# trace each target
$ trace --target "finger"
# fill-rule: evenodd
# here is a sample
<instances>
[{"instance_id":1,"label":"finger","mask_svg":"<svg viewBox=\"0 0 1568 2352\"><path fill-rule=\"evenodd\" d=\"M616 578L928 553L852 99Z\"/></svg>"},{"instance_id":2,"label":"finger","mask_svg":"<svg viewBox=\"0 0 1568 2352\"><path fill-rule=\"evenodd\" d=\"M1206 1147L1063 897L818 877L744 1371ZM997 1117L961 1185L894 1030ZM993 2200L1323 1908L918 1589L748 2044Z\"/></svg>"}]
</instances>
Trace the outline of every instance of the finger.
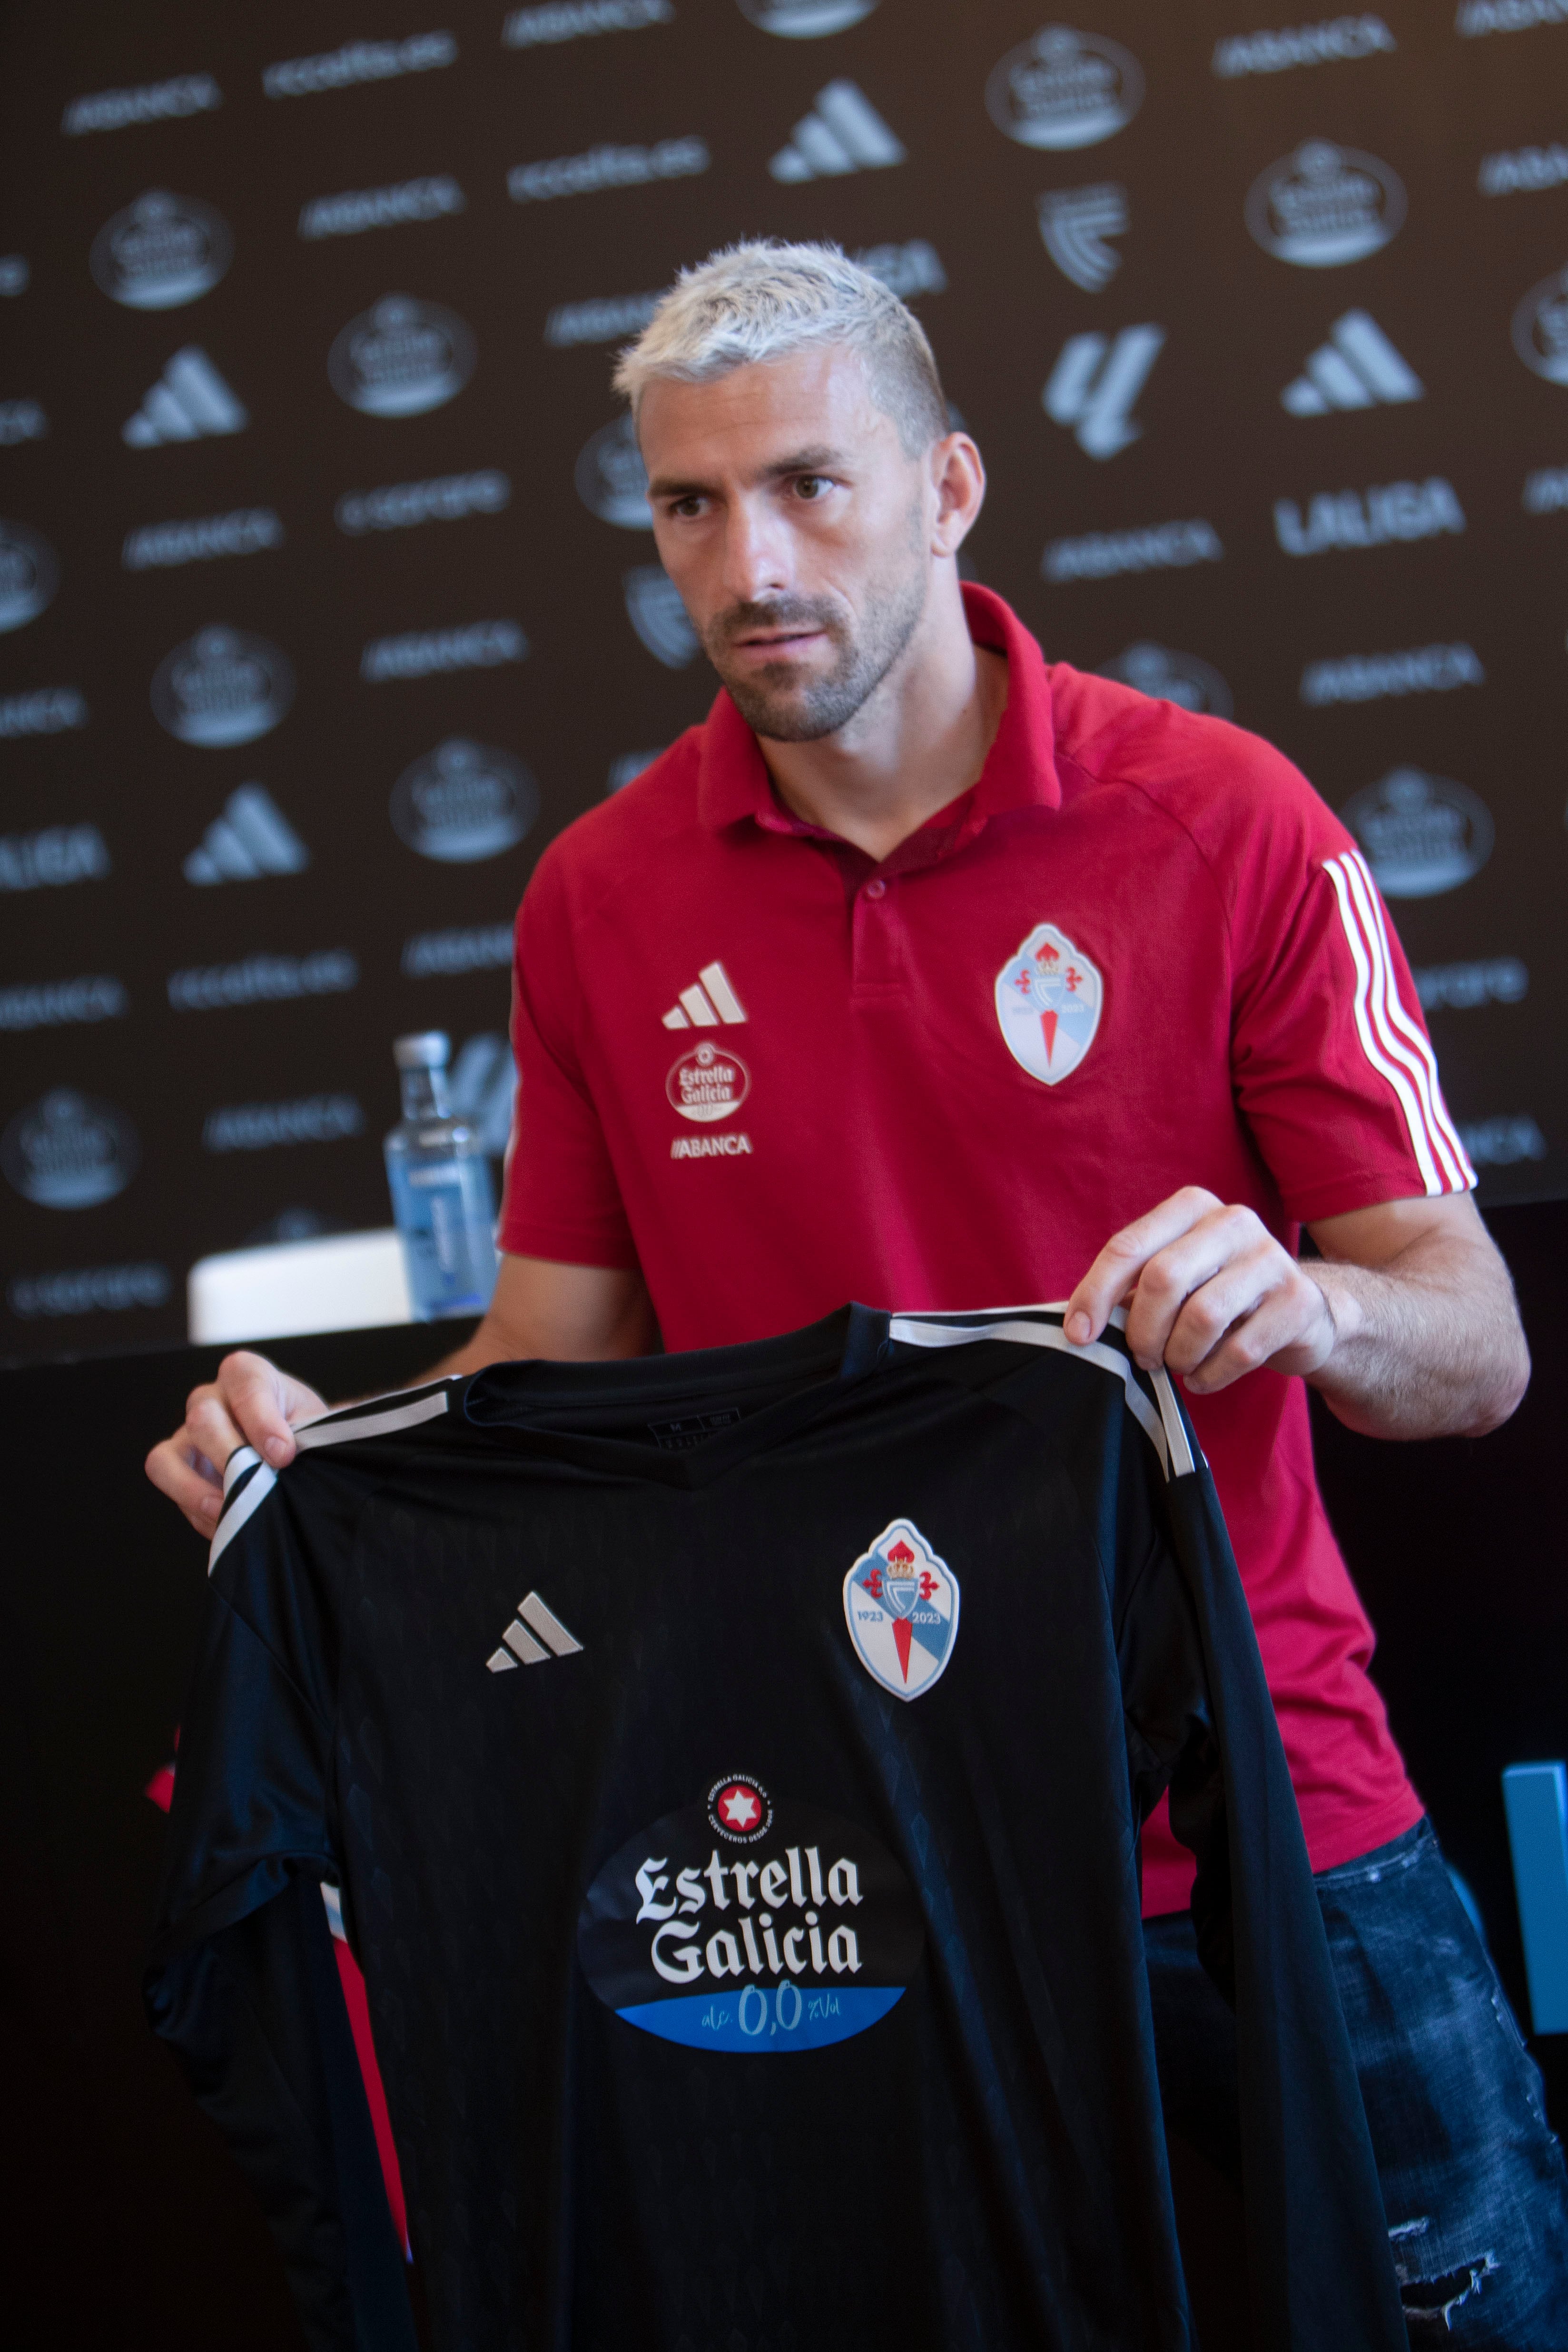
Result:
<instances>
[{"instance_id":1,"label":"finger","mask_svg":"<svg viewBox=\"0 0 1568 2352\"><path fill-rule=\"evenodd\" d=\"M1278 1263L1268 1249L1259 1249L1229 1262L1184 1300L1164 1349L1165 1368L1186 1378L1197 1373L1231 1338L1290 1290L1291 1274L1288 1262Z\"/></svg>"},{"instance_id":2,"label":"finger","mask_svg":"<svg viewBox=\"0 0 1568 2352\"><path fill-rule=\"evenodd\" d=\"M180 1508L191 1525L205 1538L211 1536L222 1508L222 1490L208 1461L184 1445L182 1437L164 1440L149 1453L144 1466L150 1480Z\"/></svg>"},{"instance_id":3,"label":"finger","mask_svg":"<svg viewBox=\"0 0 1568 2352\"><path fill-rule=\"evenodd\" d=\"M1334 1334L1332 1314L1316 1285L1304 1277L1266 1296L1253 1312L1241 1318L1192 1372L1184 1376L1186 1385L1196 1393L1214 1393L1261 1367L1270 1365L1282 1373L1309 1373L1332 1352Z\"/></svg>"},{"instance_id":4,"label":"finger","mask_svg":"<svg viewBox=\"0 0 1568 2352\"><path fill-rule=\"evenodd\" d=\"M266 1359L243 1350L225 1359L219 1368L217 1391L229 1421L243 1433L242 1439L277 1468L291 1462L297 1450L289 1416L301 1419L322 1408L320 1401L302 1384L292 1381Z\"/></svg>"},{"instance_id":5,"label":"finger","mask_svg":"<svg viewBox=\"0 0 1568 2352\"><path fill-rule=\"evenodd\" d=\"M1113 1310L1137 1281L1145 1265L1161 1249L1176 1240L1220 1205L1217 1197L1201 1187L1186 1187L1116 1234L1105 1244L1070 1297L1063 1324L1067 1339L1079 1346L1100 1336Z\"/></svg>"},{"instance_id":6,"label":"finger","mask_svg":"<svg viewBox=\"0 0 1568 2352\"><path fill-rule=\"evenodd\" d=\"M228 1414L219 1391L212 1386L195 1391L188 1401L185 1425L172 1442L177 1446L183 1443L204 1456L219 1477L230 1456L247 1442L236 1422Z\"/></svg>"},{"instance_id":7,"label":"finger","mask_svg":"<svg viewBox=\"0 0 1568 2352\"><path fill-rule=\"evenodd\" d=\"M1228 1269L1252 1264L1260 1252L1277 1256L1281 1273L1290 1262L1249 1210L1234 1206L1214 1211L1193 1230L1157 1253L1142 1270L1128 1310L1125 1337L1135 1360L1147 1370L1164 1361L1176 1370L1169 1353L1173 1334L1186 1304L1196 1297L1201 1298ZM1208 1313L1217 1315L1231 1296L1236 1302L1213 1324L1212 1339L1216 1341L1246 1302L1234 1284L1228 1294L1223 1284L1208 1302Z\"/></svg>"}]
</instances>

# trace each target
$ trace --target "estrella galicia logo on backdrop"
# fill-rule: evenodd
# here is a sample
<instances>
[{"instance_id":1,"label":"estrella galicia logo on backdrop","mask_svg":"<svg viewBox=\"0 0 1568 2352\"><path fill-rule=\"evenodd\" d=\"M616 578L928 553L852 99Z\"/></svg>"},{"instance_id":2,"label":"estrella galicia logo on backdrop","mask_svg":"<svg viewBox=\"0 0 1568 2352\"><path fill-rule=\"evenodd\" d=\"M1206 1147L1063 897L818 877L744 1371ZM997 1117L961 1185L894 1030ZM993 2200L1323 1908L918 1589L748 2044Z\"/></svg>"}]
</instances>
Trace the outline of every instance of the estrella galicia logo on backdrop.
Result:
<instances>
[{"instance_id":1,"label":"estrella galicia logo on backdrop","mask_svg":"<svg viewBox=\"0 0 1568 2352\"><path fill-rule=\"evenodd\" d=\"M700 650L699 640L676 588L660 563L632 568L623 576L623 592L629 618L641 643L664 666L673 669L686 667Z\"/></svg>"},{"instance_id":2,"label":"estrella galicia logo on backdrop","mask_svg":"<svg viewBox=\"0 0 1568 2352\"><path fill-rule=\"evenodd\" d=\"M462 319L444 308L398 293L382 298L371 310L349 321L335 340L329 353L328 373L333 388L349 405L371 415L399 417L426 413L452 400L468 383L476 365L476 347L472 331Z\"/></svg>"},{"instance_id":3,"label":"estrella galicia logo on backdrop","mask_svg":"<svg viewBox=\"0 0 1568 2352\"><path fill-rule=\"evenodd\" d=\"M1518 355L1532 371L1558 385L1568 385L1568 270L1566 267L1531 289L1515 310L1511 332Z\"/></svg>"},{"instance_id":4,"label":"estrella galicia logo on backdrop","mask_svg":"<svg viewBox=\"0 0 1568 2352\"><path fill-rule=\"evenodd\" d=\"M58 566L52 548L39 534L18 523L0 520L0 632L13 631L37 617L51 602L58 582Z\"/></svg>"},{"instance_id":5,"label":"estrella galicia logo on backdrop","mask_svg":"<svg viewBox=\"0 0 1568 2352\"><path fill-rule=\"evenodd\" d=\"M280 648L260 637L219 624L204 629L169 654L154 674L151 690L152 707L160 723L181 740L204 747L225 747L251 741L273 730L287 714L295 694L292 665Z\"/></svg>"},{"instance_id":6,"label":"estrella galicia logo on backdrop","mask_svg":"<svg viewBox=\"0 0 1568 2352\"><path fill-rule=\"evenodd\" d=\"M64 1210L89 1208L114 1197L129 1184L139 1164L139 1144L134 1128L125 1115L110 1105L62 1087L17 1113L0 1138L0 1166L16 1192L39 1205Z\"/></svg>"},{"instance_id":7,"label":"estrella galicia logo on backdrop","mask_svg":"<svg viewBox=\"0 0 1568 2352\"><path fill-rule=\"evenodd\" d=\"M1066 151L1100 143L1124 128L1137 111L1145 93L1145 79L1139 63L1124 47L1102 36L1051 25L1005 55L987 80L986 103L994 123L1009 137L1030 148Z\"/></svg>"},{"instance_id":8,"label":"estrella galicia logo on backdrop","mask_svg":"<svg viewBox=\"0 0 1568 2352\"><path fill-rule=\"evenodd\" d=\"M958 1631L960 1596L957 1580L911 1520L900 1517L889 1524L848 1571L842 1587L845 1620L856 1654L874 1680L901 1699L913 1700L937 1682L950 1659Z\"/></svg>"},{"instance_id":9,"label":"estrella galicia logo on backdrop","mask_svg":"<svg viewBox=\"0 0 1568 2352\"><path fill-rule=\"evenodd\" d=\"M1096 1034L1103 1007L1103 989L1100 970L1054 923L1037 924L995 979L995 1003L1001 1033L1009 1053L1024 1070L1046 1085L1054 1086L1071 1074L1086 1056Z\"/></svg>"},{"instance_id":10,"label":"estrella galicia logo on backdrop","mask_svg":"<svg viewBox=\"0 0 1568 2352\"><path fill-rule=\"evenodd\" d=\"M914 1888L897 1860L867 1829L811 1805L769 1799L760 1780L748 1772L720 1777L703 1801L667 1814L625 1842L599 1872L585 1895L578 1923L579 1961L592 1992L627 2024L674 2043L722 2053L785 2054L831 2046L869 2030L893 2009L915 1975L925 1945L924 1925ZM726 1818L727 1802L747 1823Z\"/></svg>"},{"instance_id":11,"label":"estrella galicia logo on backdrop","mask_svg":"<svg viewBox=\"0 0 1568 2352\"><path fill-rule=\"evenodd\" d=\"M874 11L879 0L737 0L743 15L760 29L781 37L806 39L824 37L852 26Z\"/></svg>"},{"instance_id":12,"label":"estrella galicia logo on backdrop","mask_svg":"<svg viewBox=\"0 0 1568 2352\"><path fill-rule=\"evenodd\" d=\"M1233 700L1227 682L1215 668L1193 655L1170 650L1153 642L1142 641L1126 647L1120 655L1102 666L1099 674L1120 681L1154 698L1166 699L1192 713L1229 719L1233 714Z\"/></svg>"},{"instance_id":13,"label":"estrella galicia logo on backdrop","mask_svg":"<svg viewBox=\"0 0 1568 2352\"><path fill-rule=\"evenodd\" d=\"M89 256L90 273L103 292L124 306L155 310L180 306L199 299L223 278L233 257L233 238L225 221L205 203L151 190L110 220L95 238Z\"/></svg>"},{"instance_id":14,"label":"estrella galicia logo on backdrop","mask_svg":"<svg viewBox=\"0 0 1568 2352\"><path fill-rule=\"evenodd\" d=\"M1392 241L1406 218L1406 200L1404 185L1390 167L1370 154L1312 139L1260 174L1249 192L1244 209L1249 232L1264 250L1296 267L1337 268L1363 259Z\"/></svg>"},{"instance_id":15,"label":"estrella galicia logo on backdrop","mask_svg":"<svg viewBox=\"0 0 1568 2352\"><path fill-rule=\"evenodd\" d=\"M646 499L647 478L630 412L591 435L580 455L574 474L579 498L600 520L627 530L652 530L653 521Z\"/></svg>"},{"instance_id":16,"label":"estrella galicia logo on backdrop","mask_svg":"<svg viewBox=\"0 0 1568 2352\"><path fill-rule=\"evenodd\" d=\"M1495 842L1495 825L1486 803L1466 785L1409 767L1399 767L1351 799L1340 813L1360 844L1381 893L1387 898L1425 898L1443 894L1471 878L1486 864Z\"/></svg>"},{"instance_id":17,"label":"estrella galicia logo on backdrop","mask_svg":"<svg viewBox=\"0 0 1568 2352\"><path fill-rule=\"evenodd\" d=\"M399 779L392 795L391 821L400 838L418 854L440 863L480 862L504 853L524 838L539 813L539 788L524 762L509 752L453 737L412 764Z\"/></svg>"}]
</instances>

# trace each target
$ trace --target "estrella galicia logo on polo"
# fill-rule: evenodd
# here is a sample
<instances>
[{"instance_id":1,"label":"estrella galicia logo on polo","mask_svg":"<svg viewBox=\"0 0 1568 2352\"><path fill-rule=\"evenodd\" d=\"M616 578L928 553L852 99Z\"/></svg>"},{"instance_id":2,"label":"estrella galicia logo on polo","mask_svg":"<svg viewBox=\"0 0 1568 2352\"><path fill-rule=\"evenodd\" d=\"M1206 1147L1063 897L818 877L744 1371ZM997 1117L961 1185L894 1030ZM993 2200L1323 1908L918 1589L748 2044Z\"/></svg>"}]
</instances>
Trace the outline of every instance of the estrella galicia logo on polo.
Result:
<instances>
[{"instance_id":1,"label":"estrella galicia logo on polo","mask_svg":"<svg viewBox=\"0 0 1568 2352\"><path fill-rule=\"evenodd\" d=\"M936 1685L949 1662L958 1632L960 1596L957 1580L910 1519L895 1518L848 1570L843 1586L844 1618L858 1658L874 1680L901 1699L913 1700Z\"/></svg>"},{"instance_id":2,"label":"estrella galicia logo on polo","mask_svg":"<svg viewBox=\"0 0 1568 2352\"><path fill-rule=\"evenodd\" d=\"M140 1150L136 1131L125 1115L112 1106L68 1088L58 1088L16 1114L0 1137L0 1166L16 1192L39 1205L60 1210L88 1209L113 1197L128 1186L139 1165Z\"/></svg>"},{"instance_id":3,"label":"estrella galicia logo on polo","mask_svg":"<svg viewBox=\"0 0 1568 2352\"><path fill-rule=\"evenodd\" d=\"M293 667L282 650L264 638L221 625L205 628L169 654L153 676L150 696L155 717L169 732L188 744L215 748L246 743L272 730L287 714L294 696Z\"/></svg>"},{"instance_id":4,"label":"estrella galicia logo on polo","mask_svg":"<svg viewBox=\"0 0 1568 2352\"><path fill-rule=\"evenodd\" d=\"M1487 862L1495 842L1495 825L1487 805L1466 785L1410 767L1399 767L1351 799L1340 813L1361 845L1379 889L1385 898L1417 898L1444 894L1471 878Z\"/></svg>"},{"instance_id":5,"label":"estrella galicia logo on polo","mask_svg":"<svg viewBox=\"0 0 1568 2352\"><path fill-rule=\"evenodd\" d=\"M226 223L209 205L152 190L108 221L94 240L89 257L90 273L103 292L120 304L144 310L180 307L200 298L222 278L233 257L233 238Z\"/></svg>"},{"instance_id":6,"label":"estrella galicia logo on polo","mask_svg":"<svg viewBox=\"0 0 1568 2352\"><path fill-rule=\"evenodd\" d=\"M1532 287L1516 308L1512 323L1512 337L1518 355L1535 373L1558 385L1568 385L1568 267Z\"/></svg>"},{"instance_id":7,"label":"estrella galicia logo on polo","mask_svg":"<svg viewBox=\"0 0 1568 2352\"><path fill-rule=\"evenodd\" d=\"M1092 961L1053 923L1037 924L996 977L995 1000L1000 1032L1011 1055L1027 1073L1049 1086L1057 1085L1081 1065L1092 1046L1101 1018L1103 992L1102 974Z\"/></svg>"},{"instance_id":8,"label":"estrella galicia logo on polo","mask_svg":"<svg viewBox=\"0 0 1568 2352\"><path fill-rule=\"evenodd\" d=\"M875 10L879 0L737 0L742 13L753 25L772 35L791 39L813 39L831 36L858 24Z\"/></svg>"},{"instance_id":9,"label":"estrella galicia logo on polo","mask_svg":"<svg viewBox=\"0 0 1568 2352\"><path fill-rule=\"evenodd\" d=\"M540 803L538 784L523 761L508 751L453 737L412 764L398 780L392 797L391 820L399 837L417 854L440 863L483 862L513 847L526 836L538 816Z\"/></svg>"},{"instance_id":10,"label":"estrella galicia logo on polo","mask_svg":"<svg viewBox=\"0 0 1568 2352\"><path fill-rule=\"evenodd\" d=\"M666 1096L672 1107L686 1120L705 1125L727 1119L741 1108L750 1090L750 1072L738 1055L706 1040L681 1056L670 1068L666 1081Z\"/></svg>"},{"instance_id":11,"label":"estrella galicia logo on polo","mask_svg":"<svg viewBox=\"0 0 1568 2352\"><path fill-rule=\"evenodd\" d=\"M1145 78L1137 60L1119 44L1099 35L1051 25L1004 56L987 80L986 103L994 123L1008 136L1030 148L1066 151L1099 143L1124 127L1137 111L1145 93Z\"/></svg>"},{"instance_id":12,"label":"estrella galicia logo on polo","mask_svg":"<svg viewBox=\"0 0 1568 2352\"><path fill-rule=\"evenodd\" d=\"M20 523L0 520L0 633L15 630L37 617L50 604L58 583L58 567L52 547L38 534Z\"/></svg>"},{"instance_id":13,"label":"estrella galicia logo on polo","mask_svg":"<svg viewBox=\"0 0 1568 2352\"><path fill-rule=\"evenodd\" d=\"M575 469L575 484L581 501L601 520L626 530L652 530L653 521L646 499L647 478L630 412L593 434L581 450Z\"/></svg>"},{"instance_id":14,"label":"estrella galicia logo on polo","mask_svg":"<svg viewBox=\"0 0 1568 2352\"><path fill-rule=\"evenodd\" d=\"M666 1815L627 1840L597 1874L584 1898L578 1922L579 1961L594 1995L630 2026L689 2048L717 2053L780 2055L828 2047L869 2030L894 2007L918 1969L925 1935L915 1891L899 1862L868 1830L813 1805L769 1798L759 1779L747 1772L719 1777L702 1801ZM726 1801L748 1817L755 1803L764 1821L742 1832L724 1816Z\"/></svg>"},{"instance_id":15,"label":"estrella galicia logo on polo","mask_svg":"<svg viewBox=\"0 0 1568 2352\"><path fill-rule=\"evenodd\" d=\"M1099 675L1118 680L1154 698L1169 700L1191 713L1229 719L1233 714L1233 700L1227 682L1215 668L1193 655L1170 650L1153 642L1142 641L1126 647L1120 655L1102 666Z\"/></svg>"},{"instance_id":16,"label":"estrella galicia logo on polo","mask_svg":"<svg viewBox=\"0 0 1568 2352\"><path fill-rule=\"evenodd\" d=\"M1389 166L1368 153L1312 139L1258 176L1246 199L1244 210L1249 232L1264 250L1296 267L1339 268L1364 258L1392 241L1406 216L1405 186Z\"/></svg>"},{"instance_id":17,"label":"estrella galicia logo on polo","mask_svg":"<svg viewBox=\"0 0 1568 2352\"><path fill-rule=\"evenodd\" d=\"M426 413L446 404L465 387L476 369L477 350L472 331L460 317L441 306L393 293L349 322L335 339L329 354L328 372L333 388L350 406L368 415L395 418Z\"/></svg>"}]
</instances>

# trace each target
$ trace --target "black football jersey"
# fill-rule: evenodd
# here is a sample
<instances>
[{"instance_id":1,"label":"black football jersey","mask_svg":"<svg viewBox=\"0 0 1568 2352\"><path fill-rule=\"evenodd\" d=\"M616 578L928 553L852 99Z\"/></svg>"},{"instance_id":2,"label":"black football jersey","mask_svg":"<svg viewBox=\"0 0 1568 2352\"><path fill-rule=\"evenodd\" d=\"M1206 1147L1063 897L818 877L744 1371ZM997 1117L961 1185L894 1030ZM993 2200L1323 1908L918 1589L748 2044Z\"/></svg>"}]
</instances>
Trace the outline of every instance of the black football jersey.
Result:
<instances>
[{"instance_id":1,"label":"black football jersey","mask_svg":"<svg viewBox=\"0 0 1568 2352\"><path fill-rule=\"evenodd\" d=\"M1259 2343L1298 2352L1394 2352L1406 2344L1374 2164L1286 1765L1214 1489L1170 1382L1134 1367L1117 1327L1092 1348L1066 1344L1060 1308L894 1318L852 1307L807 1330L752 1345L612 1364L512 1363L326 1415L300 1431L298 1459L280 1475L246 1450L229 1463L200 1653L184 1724L147 2003L267 2206L314 2347L411 2347L408 2305L318 1889L331 1885L361 1968L434 2338L442 2352L1174 2352L1192 2340L1166 2158L1139 1915L1138 1827L1163 1790L1199 1866L1194 1908L1205 1960L1238 2010L1249 2270Z\"/></svg>"}]
</instances>

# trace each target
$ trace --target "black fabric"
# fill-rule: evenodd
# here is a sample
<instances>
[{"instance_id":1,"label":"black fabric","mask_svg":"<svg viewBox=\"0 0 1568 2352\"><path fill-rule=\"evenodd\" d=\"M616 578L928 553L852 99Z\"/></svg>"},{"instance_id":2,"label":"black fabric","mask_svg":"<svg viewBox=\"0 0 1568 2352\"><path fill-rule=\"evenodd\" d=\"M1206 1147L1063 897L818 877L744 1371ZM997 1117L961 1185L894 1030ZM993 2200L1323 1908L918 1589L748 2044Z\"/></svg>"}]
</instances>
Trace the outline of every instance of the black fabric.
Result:
<instances>
[{"instance_id":1,"label":"black fabric","mask_svg":"<svg viewBox=\"0 0 1568 2352\"><path fill-rule=\"evenodd\" d=\"M1200 1866L1195 1910L1207 1962L1237 2001L1250 2264L1260 2345L1311 2352L1405 2345L1375 2168L1291 1789L1239 1584L1207 1470L1167 1475L1151 1383L1095 1363L1055 1347L985 1337L935 1349L894 1339L888 1318L856 1307L779 1342L611 1366L499 1366L434 1393L447 1411L379 1436L353 1433L376 1406L350 1410L281 1477L257 1466L232 1489L210 1609L183 1738L149 2007L263 2190L316 2346L402 2345L373 2265L355 2270L374 2150L329 2110L318 2058L328 1992L259 1924L332 1877L361 1964L435 2339L443 2352L553 2345L582 2352L836 2352L1185 2347L1192 2341L1165 2158L1138 1903L1137 1827L1164 1788ZM616 1855L646 1851L651 1906L674 1867L667 1842L735 1774L754 1780L801 1847L821 1818L912 1890L925 1952L879 2021L821 2047L790 2045L743 2048L662 2040L601 2000L578 1960L578 1923ZM941 1675L907 1702L873 1677L850 1635L844 1579L892 1521L908 1521L958 1583L956 1626ZM536 1591L579 1648L512 1671L487 1669L521 1600ZM239 2005L228 1989L235 1936L270 1989ZM856 1988L799 1969L849 2011ZM721 2030L720 1985L701 2027Z\"/></svg>"}]
</instances>

